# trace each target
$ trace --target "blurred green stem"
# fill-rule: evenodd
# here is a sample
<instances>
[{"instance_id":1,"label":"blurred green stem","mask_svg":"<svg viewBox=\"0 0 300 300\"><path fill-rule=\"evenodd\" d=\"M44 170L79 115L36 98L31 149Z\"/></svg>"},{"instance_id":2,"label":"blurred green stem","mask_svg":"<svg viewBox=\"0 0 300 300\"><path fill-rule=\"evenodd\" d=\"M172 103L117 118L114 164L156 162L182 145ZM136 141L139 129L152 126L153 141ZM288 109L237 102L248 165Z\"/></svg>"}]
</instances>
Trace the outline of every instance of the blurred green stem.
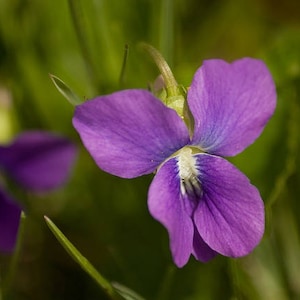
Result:
<instances>
[{"instance_id":1,"label":"blurred green stem","mask_svg":"<svg viewBox=\"0 0 300 300\"><path fill-rule=\"evenodd\" d=\"M73 23L81 51L85 62L88 75L93 83L94 87L97 87L96 71L95 71L93 62L91 58L92 56L90 51L89 50L87 41L86 36L86 25L83 18L82 8L80 4L80 0L68 0L71 15Z\"/></svg>"},{"instance_id":2,"label":"blurred green stem","mask_svg":"<svg viewBox=\"0 0 300 300\"><path fill-rule=\"evenodd\" d=\"M161 285L156 298L158 300L166 300L170 298L170 293L172 285L173 280L176 272L176 269L174 265L169 265L166 270L165 273L164 277L163 277Z\"/></svg>"},{"instance_id":3,"label":"blurred green stem","mask_svg":"<svg viewBox=\"0 0 300 300\"><path fill-rule=\"evenodd\" d=\"M237 263L238 262L234 259L229 259L229 272L231 279L233 294L233 299L242 299L241 292L241 286L239 274L239 269Z\"/></svg>"},{"instance_id":4,"label":"blurred green stem","mask_svg":"<svg viewBox=\"0 0 300 300\"><path fill-rule=\"evenodd\" d=\"M129 46L126 44L124 48L124 52L123 61L120 74L119 83L120 88L122 88L124 84L125 71L127 62L128 54L129 50Z\"/></svg>"},{"instance_id":5,"label":"blurred green stem","mask_svg":"<svg viewBox=\"0 0 300 300\"><path fill-rule=\"evenodd\" d=\"M164 58L159 51L152 46L148 44L144 43L141 43L141 47L151 56L159 70L164 80L165 87L167 92L167 96L170 97L174 96L178 96L179 92L179 90L177 82L169 66Z\"/></svg>"},{"instance_id":6,"label":"blurred green stem","mask_svg":"<svg viewBox=\"0 0 300 300\"><path fill-rule=\"evenodd\" d=\"M173 27L174 25L174 15L173 0L163 0L161 3L161 10L160 19L161 17L160 26L160 48L162 53L164 57L171 67L172 67L173 63L173 59L174 39Z\"/></svg>"},{"instance_id":7,"label":"blurred green stem","mask_svg":"<svg viewBox=\"0 0 300 300\"><path fill-rule=\"evenodd\" d=\"M13 254L9 267L8 273L6 277L4 278L4 282L2 288L3 293L4 295L8 293L12 285L17 266L19 259L21 251L25 229L26 221L26 216L24 212L22 212L21 215L20 222L17 239L16 245Z\"/></svg>"},{"instance_id":8,"label":"blurred green stem","mask_svg":"<svg viewBox=\"0 0 300 300\"><path fill-rule=\"evenodd\" d=\"M279 197L285 186L287 181L291 175L295 172L296 168L296 159L298 155L298 148L300 143L299 139L298 128L300 109L297 100L300 94L298 86L299 82L294 83L295 88L293 88L293 96L292 94L289 110L289 118L287 121L287 127L288 125L287 132L288 136L287 141L287 150L285 167L284 168L277 178L275 186L271 193L271 194L266 204L266 208L268 213L269 213L273 205Z\"/></svg>"},{"instance_id":9,"label":"blurred green stem","mask_svg":"<svg viewBox=\"0 0 300 300\"><path fill-rule=\"evenodd\" d=\"M114 300L118 300L123 299L117 293L111 283L97 271L94 267L77 249L66 237L54 223L46 216L44 216L47 225L57 239L67 252L81 268L95 280L95 281L102 289L110 299Z\"/></svg>"}]
</instances>

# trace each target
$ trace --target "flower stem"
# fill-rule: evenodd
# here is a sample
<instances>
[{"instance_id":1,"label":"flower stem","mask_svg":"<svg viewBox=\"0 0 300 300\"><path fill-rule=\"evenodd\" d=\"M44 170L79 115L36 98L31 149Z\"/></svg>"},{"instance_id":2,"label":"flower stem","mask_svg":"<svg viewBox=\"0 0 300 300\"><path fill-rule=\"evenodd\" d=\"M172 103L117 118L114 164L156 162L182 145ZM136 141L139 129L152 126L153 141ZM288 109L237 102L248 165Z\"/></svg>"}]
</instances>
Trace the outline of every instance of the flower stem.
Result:
<instances>
[{"instance_id":1,"label":"flower stem","mask_svg":"<svg viewBox=\"0 0 300 300\"><path fill-rule=\"evenodd\" d=\"M126 44L124 48L124 52L123 61L120 74L119 81L120 88L122 88L124 84L124 78L126 66L128 55L129 50L129 46Z\"/></svg>"},{"instance_id":2,"label":"flower stem","mask_svg":"<svg viewBox=\"0 0 300 300\"><path fill-rule=\"evenodd\" d=\"M142 48L146 50L150 55L154 61L163 77L168 97L177 96L178 96L179 92L178 85L170 68L166 61L160 53L160 52L150 45L145 43L141 43Z\"/></svg>"},{"instance_id":3,"label":"flower stem","mask_svg":"<svg viewBox=\"0 0 300 300\"><path fill-rule=\"evenodd\" d=\"M176 269L173 265L169 265L166 270L163 278L162 281L158 294L156 298L158 300L165 300L169 299L171 290L172 284L176 270Z\"/></svg>"},{"instance_id":4,"label":"flower stem","mask_svg":"<svg viewBox=\"0 0 300 300\"><path fill-rule=\"evenodd\" d=\"M93 87L97 87L96 73L93 67L93 63L91 57L92 57L89 49L87 45L88 45L86 38L85 30L86 26L85 26L82 13L82 9L80 5L80 1L76 0L68 0L69 7L75 31L84 60L89 78L93 83Z\"/></svg>"},{"instance_id":5,"label":"flower stem","mask_svg":"<svg viewBox=\"0 0 300 300\"><path fill-rule=\"evenodd\" d=\"M280 198L280 195L284 189L288 180L292 174L296 171L296 160L298 156L298 152L300 141L298 131L298 122L300 113L300 109L298 104L296 100L300 94L300 90L296 89L293 92L291 99L289 110L289 118L287 124L288 137L287 140L287 152L285 165L283 169L278 176L274 187L269 197L266 202L267 213L271 213L270 211L275 202ZM299 81L294 85L299 87ZM269 215L266 216L269 217Z\"/></svg>"},{"instance_id":6,"label":"flower stem","mask_svg":"<svg viewBox=\"0 0 300 300\"><path fill-rule=\"evenodd\" d=\"M173 0L163 0L161 4L160 25L160 47L165 58L169 63L172 68L173 56L173 46L174 42L173 27L173 17L174 13L173 4Z\"/></svg>"},{"instance_id":7,"label":"flower stem","mask_svg":"<svg viewBox=\"0 0 300 300\"><path fill-rule=\"evenodd\" d=\"M94 267L78 250L66 237L54 223L46 216L44 216L46 223L56 238L64 248L67 252L82 269L101 287L103 291L110 299L115 300L119 300L123 298L119 295L116 291L110 282L97 271Z\"/></svg>"},{"instance_id":8,"label":"flower stem","mask_svg":"<svg viewBox=\"0 0 300 300\"><path fill-rule=\"evenodd\" d=\"M14 251L9 267L8 273L4 281L2 289L2 292L4 295L9 291L13 281L20 255L25 230L26 216L24 212L22 212L21 215L20 223L18 233L16 245Z\"/></svg>"}]
</instances>

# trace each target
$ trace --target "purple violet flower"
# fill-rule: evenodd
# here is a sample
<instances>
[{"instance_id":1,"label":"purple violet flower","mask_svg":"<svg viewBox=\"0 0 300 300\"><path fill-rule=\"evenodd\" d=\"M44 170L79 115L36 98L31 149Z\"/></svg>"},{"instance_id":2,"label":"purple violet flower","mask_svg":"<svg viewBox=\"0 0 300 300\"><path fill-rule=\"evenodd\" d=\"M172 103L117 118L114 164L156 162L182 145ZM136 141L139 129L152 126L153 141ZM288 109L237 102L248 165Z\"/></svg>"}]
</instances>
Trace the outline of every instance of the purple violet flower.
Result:
<instances>
[{"instance_id":1,"label":"purple violet flower","mask_svg":"<svg viewBox=\"0 0 300 300\"><path fill-rule=\"evenodd\" d=\"M45 192L57 188L65 182L69 175L76 156L76 148L71 142L64 138L44 131L30 131L20 134L10 145L0 146L0 168L13 180L19 185L29 191L36 192ZM16 240L20 220L21 206L16 200L1 187L0 188L0 251L8 252L13 250Z\"/></svg>"},{"instance_id":2,"label":"purple violet flower","mask_svg":"<svg viewBox=\"0 0 300 300\"><path fill-rule=\"evenodd\" d=\"M108 173L125 178L132 178L157 171L151 184L148 195L148 205L151 215L165 226L169 233L172 256L177 266L181 267L186 264L191 254L198 260L205 262L213 258L217 253L231 257L239 257L249 254L262 238L264 230L264 206L258 190L250 183L249 179L222 156L233 156L241 152L259 136L273 113L276 105L276 95L275 88L271 75L262 61L249 58L245 58L230 63L216 59L204 61L203 66L197 70L187 94L187 103L193 118L193 128L189 128L174 110L166 106L148 91L135 89L116 92L112 94L95 98L76 107L73 123L87 149L99 167Z\"/></svg>"}]
</instances>

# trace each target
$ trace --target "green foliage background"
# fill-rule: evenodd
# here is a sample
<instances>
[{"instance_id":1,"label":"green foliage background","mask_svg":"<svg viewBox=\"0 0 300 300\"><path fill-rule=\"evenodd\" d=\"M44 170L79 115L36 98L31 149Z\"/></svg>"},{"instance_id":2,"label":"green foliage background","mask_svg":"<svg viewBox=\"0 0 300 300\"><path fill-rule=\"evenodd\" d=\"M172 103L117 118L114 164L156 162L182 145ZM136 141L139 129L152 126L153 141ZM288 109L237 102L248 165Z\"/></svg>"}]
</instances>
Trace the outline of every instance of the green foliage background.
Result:
<instances>
[{"instance_id":1,"label":"green foliage background","mask_svg":"<svg viewBox=\"0 0 300 300\"><path fill-rule=\"evenodd\" d=\"M106 278L127 285L147 299L165 300L170 299L263 299L283 300L288 299L300 299L300 207L299 203L300 181L299 167L300 79L300 2L296 0L279 1L275 0L77 0L0 0L0 138L2 143L9 141L16 133L30 129L44 129L62 133L72 139L79 147L79 157L70 181L65 187L49 195L35 196L16 189L12 191L26 204L27 218L18 259L13 269L9 266L13 260L10 255L1 254L0 267L3 299L107 299L104 293L76 264L63 249L46 226L43 216L48 215L75 245ZM263 59L271 70L277 86L278 98L277 110L261 137L244 152L231 160L244 172L259 189L266 204L267 228L264 239L251 255L240 259L231 259L219 256L206 265L192 259L183 269L177 269L171 259L166 230L149 215L147 208L147 192L152 175L127 181L110 175L99 170L81 143L71 123L73 108L56 90L48 74L54 74L66 82L83 100L125 88L145 88L158 76L158 71L147 55L137 47L140 41L148 42L160 50L171 66L178 82L188 86L197 68L208 58L221 58L229 61L242 57L249 56ZM122 65L125 45L130 46L124 77L121 83L119 79Z\"/></svg>"}]
</instances>

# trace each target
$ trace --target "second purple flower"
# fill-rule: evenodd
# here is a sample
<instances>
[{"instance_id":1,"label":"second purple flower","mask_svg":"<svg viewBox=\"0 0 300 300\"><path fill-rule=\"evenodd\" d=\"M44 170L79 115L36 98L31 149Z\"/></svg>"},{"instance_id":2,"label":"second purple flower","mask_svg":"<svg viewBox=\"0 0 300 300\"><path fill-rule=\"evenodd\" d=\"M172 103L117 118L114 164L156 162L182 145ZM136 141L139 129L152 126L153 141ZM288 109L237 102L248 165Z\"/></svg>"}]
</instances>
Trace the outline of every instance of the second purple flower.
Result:
<instances>
[{"instance_id":1,"label":"second purple flower","mask_svg":"<svg viewBox=\"0 0 300 300\"><path fill-rule=\"evenodd\" d=\"M239 257L250 253L261 239L264 231L264 206L258 190L251 184L248 178L222 156L233 156L241 152L259 136L273 113L276 105L276 93L272 78L264 63L256 59L244 58L231 63L216 59L204 61L203 66L197 70L187 94L187 103L191 116L189 122L185 122L175 111L165 105L148 91L135 89L122 91L90 100L76 107L73 123L83 142L99 167L108 173L125 178L132 178L157 171L149 190L148 203L150 214L165 226L169 234L171 251L176 265L180 267L186 264L191 254L198 260L205 262L214 257L217 253L231 257ZM189 129L186 124L193 124Z\"/></svg>"},{"instance_id":2,"label":"second purple flower","mask_svg":"<svg viewBox=\"0 0 300 300\"><path fill-rule=\"evenodd\" d=\"M0 170L19 186L27 191L35 193L48 192L61 186L69 177L77 155L77 150L71 141L61 136L45 131L26 131L16 137L12 142L7 145L0 145ZM0 189L0 252L12 252L15 246L18 232L22 207L14 198L10 193L6 191L1 182Z\"/></svg>"}]
</instances>

